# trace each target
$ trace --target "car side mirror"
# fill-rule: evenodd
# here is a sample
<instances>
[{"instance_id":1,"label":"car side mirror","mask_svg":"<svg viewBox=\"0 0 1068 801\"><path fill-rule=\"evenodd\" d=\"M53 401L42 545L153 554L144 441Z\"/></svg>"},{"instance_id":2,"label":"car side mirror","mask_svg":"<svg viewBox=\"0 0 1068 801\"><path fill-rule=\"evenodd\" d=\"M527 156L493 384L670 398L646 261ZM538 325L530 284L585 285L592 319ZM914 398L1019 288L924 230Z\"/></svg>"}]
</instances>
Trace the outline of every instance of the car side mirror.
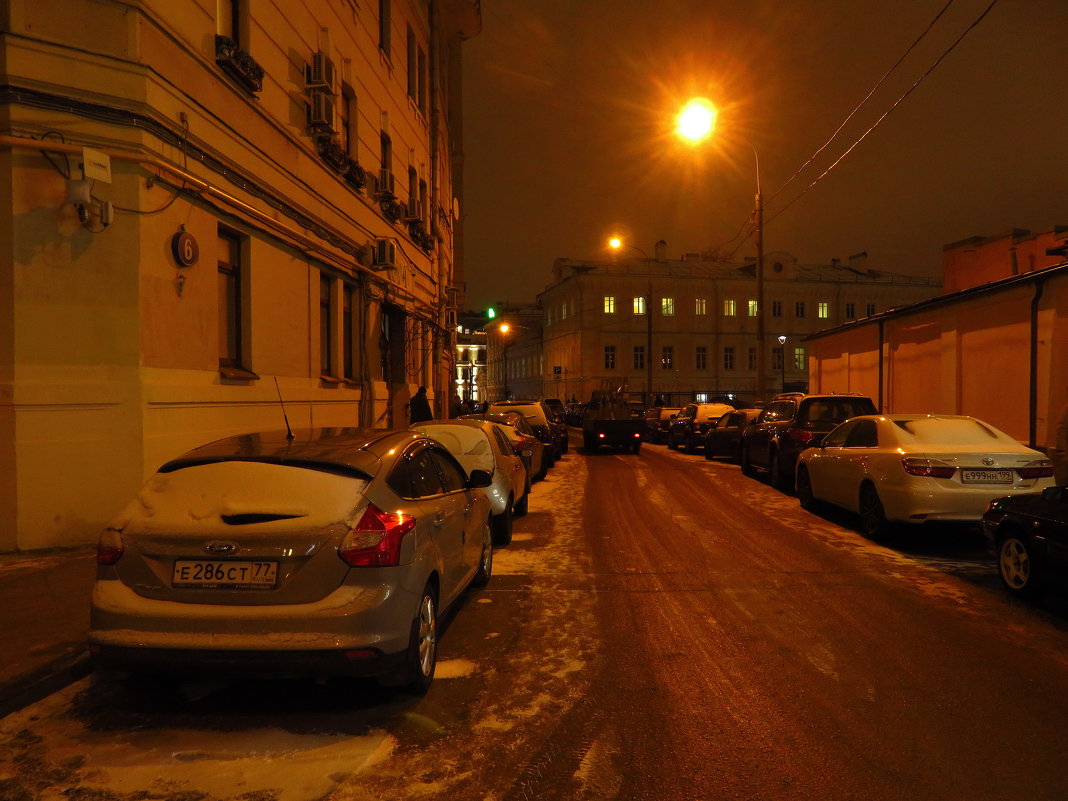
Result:
<instances>
[{"instance_id":1,"label":"car side mirror","mask_svg":"<svg viewBox=\"0 0 1068 801\"><path fill-rule=\"evenodd\" d=\"M492 477L489 472L479 469L471 470L467 484L467 489L476 489L490 486L492 483Z\"/></svg>"},{"instance_id":2,"label":"car side mirror","mask_svg":"<svg viewBox=\"0 0 1068 801\"><path fill-rule=\"evenodd\" d=\"M533 451L529 449L526 449L521 451L521 456L530 458L533 454Z\"/></svg>"},{"instance_id":3,"label":"car side mirror","mask_svg":"<svg viewBox=\"0 0 1068 801\"><path fill-rule=\"evenodd\" d=\"M1065 499L1065 491L1066 487L1062 486L1054 486L1043 489L1042 494L1043 500L1054 503L1062 503Z\"/></svg>"}]
</instances>

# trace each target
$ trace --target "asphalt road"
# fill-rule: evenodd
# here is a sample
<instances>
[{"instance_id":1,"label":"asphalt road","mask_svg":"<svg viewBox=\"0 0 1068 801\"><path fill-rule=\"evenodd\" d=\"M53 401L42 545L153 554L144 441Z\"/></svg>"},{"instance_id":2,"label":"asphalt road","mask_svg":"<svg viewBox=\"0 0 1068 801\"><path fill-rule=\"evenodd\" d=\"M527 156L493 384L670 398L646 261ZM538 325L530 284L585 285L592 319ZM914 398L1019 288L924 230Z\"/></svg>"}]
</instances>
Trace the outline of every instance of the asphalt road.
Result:
<instances>
[{"instance_id":1,"label":"asphalt road","mask_svg":"<svg viewBox=\"0 0 1068 801\"><path fill-rule=\"evenodd\" d=\"M795 500L741 475L736 467L647 445L640 455L572 451L536 488L511 546L499 552L490 586L469 594L444 633L438 679L424 699L359 683L255 682L127 685L89 678L0 722L0 801L66 795L72 799L300 801L307 799L710 799L1007 799L1068 799L1068 604L1056 597L1042 610L1014 601L1001 592L977 532L929 530L883 547L862 539L846 516L818 517L800 510Z\"/></svg>"}]
</instances>

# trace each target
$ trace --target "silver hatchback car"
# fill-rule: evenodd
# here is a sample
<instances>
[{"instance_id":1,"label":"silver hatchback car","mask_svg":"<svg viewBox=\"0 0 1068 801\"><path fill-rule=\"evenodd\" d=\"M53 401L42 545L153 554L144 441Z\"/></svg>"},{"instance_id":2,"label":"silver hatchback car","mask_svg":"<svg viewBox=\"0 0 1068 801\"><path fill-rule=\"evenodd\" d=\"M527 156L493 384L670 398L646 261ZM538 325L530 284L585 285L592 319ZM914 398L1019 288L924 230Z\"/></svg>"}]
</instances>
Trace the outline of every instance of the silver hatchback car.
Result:
<instances>
[{"instance_id":1,"label":"silver hatchback car","mask_svg":"<svg viewBox=\"0 0 1068 801\"><path fill-rule=\"evenodd\" d=\"M493 552L488 500L477 489L489 485L490 475L477 469L469 476L441 444L414 432L339 428L254 434L231 437L200 447L163 465L124 512L102 534L98 550L98 574L92 597L90 648L100 667L152 672L220 671L242 675L301 676L365 675L426 691L435 672L439 615L470 585L489 581Z\"/></svg>"}]
</instances>

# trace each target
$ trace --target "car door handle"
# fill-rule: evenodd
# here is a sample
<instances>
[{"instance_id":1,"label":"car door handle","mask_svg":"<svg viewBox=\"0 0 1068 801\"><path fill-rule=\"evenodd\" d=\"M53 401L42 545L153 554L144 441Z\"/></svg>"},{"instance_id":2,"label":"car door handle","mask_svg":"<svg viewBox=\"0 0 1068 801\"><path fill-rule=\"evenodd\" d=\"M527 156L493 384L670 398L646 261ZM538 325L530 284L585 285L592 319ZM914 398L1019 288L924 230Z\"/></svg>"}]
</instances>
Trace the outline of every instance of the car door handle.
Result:
<instances>
[{"instance_id":1,"label":"car door handle","mask_svg":"<svg viewBox=\"0 0 1068 801\"><path fill-rule=\"evenodd\" d=\"M438 512L433 520L433 526L440 528L445 524L446 516L444 512Z\"/></svg>"}]
</instances>

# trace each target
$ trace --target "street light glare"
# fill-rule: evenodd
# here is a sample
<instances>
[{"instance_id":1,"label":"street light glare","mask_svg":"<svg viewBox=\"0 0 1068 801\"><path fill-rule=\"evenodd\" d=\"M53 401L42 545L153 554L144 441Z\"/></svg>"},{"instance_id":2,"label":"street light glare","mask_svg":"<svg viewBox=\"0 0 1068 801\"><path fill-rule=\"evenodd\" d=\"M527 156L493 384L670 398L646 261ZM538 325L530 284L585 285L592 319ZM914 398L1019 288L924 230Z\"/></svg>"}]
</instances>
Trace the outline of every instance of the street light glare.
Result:
<instances>
[{"instance_id":1,"label":"street light glare","mask_svg":"<svg viewBox=\"0 0 1068 801\"><path fill-rule=\"evenodd\" d=\"M610 248L615 249L620 249L622 246L622 242L621 238L617 237L613 237L608 240L608 244Z\"/></svg>"},{"instance_id":2,"label":"street light glare","mask_svg":"<svg viewBox=\"0 0 1068 801\"><path fill-rule=\"evenodd\" d=\"M506 333L510 330L510 326L506 323L499 325L499 330L501 334Z\"/></svg>"},{"instance_id":3,"label":"street light glare","mask_svg":"<svg viewBox=\"0 0 1068 801\"><path fill-rule=\"evenodd\" d=\"M693 143L699 142L709 136L714 129L718 112L713 104L705 98L692 98L684 107L678 116L676 132L684 139Z\"/></svg>"}]
</instances>

